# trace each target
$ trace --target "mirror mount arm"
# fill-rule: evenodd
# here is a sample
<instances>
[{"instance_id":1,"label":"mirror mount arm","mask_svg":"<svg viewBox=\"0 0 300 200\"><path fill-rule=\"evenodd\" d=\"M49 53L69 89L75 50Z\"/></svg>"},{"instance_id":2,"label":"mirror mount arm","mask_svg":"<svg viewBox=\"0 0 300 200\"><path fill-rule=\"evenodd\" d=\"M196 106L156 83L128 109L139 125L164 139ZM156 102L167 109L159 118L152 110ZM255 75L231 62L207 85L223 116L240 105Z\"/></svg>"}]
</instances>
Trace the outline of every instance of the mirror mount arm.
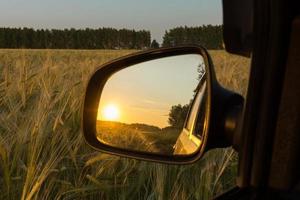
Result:
<instances>
[{"instance_id":1,"label":"mirror mount arm","mask_svg":"<svg viewBox=\"0 0 300 200\"><path fill-rule=\"evenodd\" d=\"M238 151L240 147L241 137L241 128L240 130L242 120L242 116L243 106L241 105L234 105L229 108L226 116L225 117L224 121L225 135L232 145L234 149Z\"/></svg>"},{"instance_id":2,"label":"mirror mount arm","mask_svg":"<svg viewBox=\"0 0 300 200\"><path fill-rule=\"evenodd\" d=\"M215 148L223 148L232 146L234 149L238 150L240 143L240 133L239 127L241 126L243 106L244 102L244 98L240 95L234 92L228 90L222 87L215 81L213 88L214 93L212 96L212 112L210 128L207 144L207 150Z\"/></svg>"}]
</instances>

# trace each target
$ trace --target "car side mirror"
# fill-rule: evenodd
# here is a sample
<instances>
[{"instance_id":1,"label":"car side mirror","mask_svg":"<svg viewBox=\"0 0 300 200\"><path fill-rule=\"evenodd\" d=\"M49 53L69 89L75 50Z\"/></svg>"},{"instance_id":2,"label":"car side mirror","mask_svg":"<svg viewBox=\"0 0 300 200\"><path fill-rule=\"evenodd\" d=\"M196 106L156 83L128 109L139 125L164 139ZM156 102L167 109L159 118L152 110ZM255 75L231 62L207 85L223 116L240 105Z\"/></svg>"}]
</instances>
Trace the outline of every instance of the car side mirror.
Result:
<instances>
[{"instance_id":1,"label":"car side mirror","mask_svg":"<svg viewBox=\"0 0 300 200\"><path fill-rule=\"evenodd\" d=\"M165 48L141 52L113 61L102 66L92 75L88 84L84 103L82 124L84 136L88 144L96 149L107 153L134 158L169 163L190 163L200 158L204 152L211 148L228 146L234 143L233 135L237 126L236 118L238 118L241 109L236 113L236 108L242 105L243 100L241 96L223 89L216 81L211 60L208 53L204 48L196 46L185 47Z\"/></svg>"}]
</instances>

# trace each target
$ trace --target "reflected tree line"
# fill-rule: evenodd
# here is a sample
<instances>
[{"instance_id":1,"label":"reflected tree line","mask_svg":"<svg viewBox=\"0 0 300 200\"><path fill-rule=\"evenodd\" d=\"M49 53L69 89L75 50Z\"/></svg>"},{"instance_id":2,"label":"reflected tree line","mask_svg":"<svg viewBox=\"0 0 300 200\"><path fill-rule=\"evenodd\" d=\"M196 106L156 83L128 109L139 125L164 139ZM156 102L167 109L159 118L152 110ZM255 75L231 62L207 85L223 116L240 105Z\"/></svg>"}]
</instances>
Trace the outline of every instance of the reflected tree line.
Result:
<instances>
[{"instance_id":1,"label":"reflected tree line","mask_svg":"<svg viewBox=\"0 0 300 200\"><path fill-rule=\"evenodd\" d=\"M169 113L168 122L169 124L172 128L181 129L183 128L187 115L189 110L190 104L183 105L179 104L177 105L173 105L170 110Z\"/></svg>"},{"instance_id":2,"label":"reflected tree line","mask_svg":"<svg viewBox=\"0 0 300 200\"><path fill-rule=\"evenodd\" d=\"M179 104L177 105L173 105L170 110L168 116L168 122L170 126L171 127L177 129L182 129L186 120L190 107L197 92L198 85L193 92L194 92L193 96L188 104L183 105ZM202 83L206 80L205 75L206 74L205 69L205 65L204 63L200 63L197 70L198 74L197 80L199 81L199 85L204 84Z\"/></svg>"}]
</instances>

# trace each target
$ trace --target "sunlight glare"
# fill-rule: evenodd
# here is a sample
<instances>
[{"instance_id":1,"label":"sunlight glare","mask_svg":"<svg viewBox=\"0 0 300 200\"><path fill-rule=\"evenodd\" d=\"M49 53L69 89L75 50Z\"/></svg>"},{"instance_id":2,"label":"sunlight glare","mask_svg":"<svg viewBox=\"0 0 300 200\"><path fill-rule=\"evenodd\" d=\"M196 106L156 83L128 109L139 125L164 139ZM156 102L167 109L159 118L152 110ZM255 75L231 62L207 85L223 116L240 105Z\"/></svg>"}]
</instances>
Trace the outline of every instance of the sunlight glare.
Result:
<instances>
[{"instance_id":1,"label":"sunlight glare","mask_svg":"<svg viewBox=\"0 0 300 200\"><path fill-rule=\"evenodd\" d=\"M114 121L118 119L119 117L119 110L117 106L112 104L108 104L110 105L105 106L103 110L103 115L104 119L110 121Z\"/></svg>"}]
</instances>

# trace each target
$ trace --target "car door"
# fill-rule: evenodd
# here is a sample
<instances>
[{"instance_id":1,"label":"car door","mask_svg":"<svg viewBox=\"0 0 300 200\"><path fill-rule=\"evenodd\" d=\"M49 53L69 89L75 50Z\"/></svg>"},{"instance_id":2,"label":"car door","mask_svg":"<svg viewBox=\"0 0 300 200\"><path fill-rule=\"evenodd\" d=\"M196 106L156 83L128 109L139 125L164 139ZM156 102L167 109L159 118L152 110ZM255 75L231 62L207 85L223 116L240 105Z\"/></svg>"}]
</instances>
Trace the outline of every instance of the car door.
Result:
<instances>
[{"instance_id":1,"label":"car door","mask_svg":"<svg viewBox=\"0 0 300 200\"><path fill-rule=\"evenodd\" d=\"M205 98L203 98L205 94L206 82L204 81L200 82L194 99L182 131L174 147L174 153L177 154L190 154L194 152L201 144L201 135L200 130L203 130L204 120L203 115L201 115L201 113L205 107Z\"/></svg>"}]
</instances>

